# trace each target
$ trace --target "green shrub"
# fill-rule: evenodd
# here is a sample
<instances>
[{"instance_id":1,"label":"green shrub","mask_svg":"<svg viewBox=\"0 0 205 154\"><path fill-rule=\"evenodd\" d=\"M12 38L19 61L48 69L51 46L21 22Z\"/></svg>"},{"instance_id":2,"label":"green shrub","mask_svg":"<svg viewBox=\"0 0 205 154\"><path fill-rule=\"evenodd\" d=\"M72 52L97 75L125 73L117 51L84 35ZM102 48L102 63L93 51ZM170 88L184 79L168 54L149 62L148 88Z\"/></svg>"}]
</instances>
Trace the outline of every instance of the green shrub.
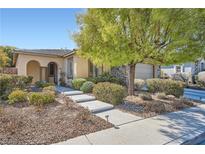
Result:
<instances>
[{"instance_id":1,"label":"green shrub","mask_svg":"<svg viewBox=\"0 0 205 154\"><path fill-rule=\"evenodd\" d=\"M32 77L13 75L9 75L4 74L0 75L0 98L3 99L7 99L9 94L15 89L18 88L18 89L22 89L22 90L28 87L32 81Z\"/></svg>"},{"instance_id":2,"label":"green shrub","mask_svg":"<svg viewBox=\"0 0 205 154\"><path fill-rule=\"evenodd\" d=\"M16 75L11 77L13 78L12 81L13 79L13 84L14 84L16 88L23 89L27 88L27 86L29 86L31 84L33 77L29 76L18 76Z\"/></svg>"},{"instance_id":3,"label":"green shrub","mask_svg":"<svg viewBox=\"0 0 205 154\"><path fill-rule=\"evenodd\" d=\"M50 86L54 86L54 84L53 83L49 83L45 81L38 81L36 82L35 83L36 87L40 88L44 88Z\"/></svg>"},{"instance_id":4,"label":"green shrub","mask_svg":"<svg viewBox=\"0 0 205 154\"><path fill-rule=\"evenodd\" d=\"M44 87L42 91L45 92L49 92L54 94L55 96L56 92L55 86L47 86L49 87Z\"/></svg>"},{"instance_id":5,"label":"green shrub","mask_svg":"<svg viewBox=\"0 0 205 154\"><path fill-rule=\"evenodd\" d=\"M44 91L55 91L55 86L46 86L48 87L44 87L43 90Z\"/></svg>"},{"instance_id":6,"label":"green shrub","mask_svg":"<svg viewBox=\"0 0 205 154\"><path fill-rule=\"evenodd\" d=\"M103 83L99 83L95 85L93 89L93 93L97 99L105 102L110 103L114 105L115 105L119 104L123 102L123 99L126 95L126 91L124 87L120 85L107 82L101 82Z\"/></svg>"},{"instance_id":7,"label":"green shrub","mask_svg":"<svg viewBox=\"0 0 205 154\"><path fill-rule=\"evenodd\" d=\"M25 102L27 99L27 92L25 92L21 90L17 90L13 91L8 97L9 101L9 104L12 104L20 102Z\"/></svg>"},{"instance_id":8,"label":"green shrub","mask_svg":"<svg viewBox=\"0 0 205 154\"><path fill-rule=\"evenodd\" d=\"M85 93L91 93L95 84L94 83L90 81L85 81L87 82L84 82L80 89L82 91Z\"/></svg>"},{"instance_id":9,"label":"green shrub","mask_svg":"<svg viewBox=\"0 0 205 154\"><path fill-rule=\"evenodd\" d=\"M141 79L135 79L134 81L135 89L140 90L145 86L145 81Z\"/></svg>"},{"instance_id":10,"label":"green shrub","mask_svg":"<svg viewBox=\"0 0 205 154\"><path fill-rule=\"evenodd\" d=\"M84 84L82 83L86 82L86 79L80 78L76 78L78 79L74 79L70 82L72 83L72 87L75 89L80 90L80 87Z\"/></svg>"},{"instance_id":11,"label":"green shrub","mask_svg":"<svg viewBox=\"0 0 205 154\"><path fill-rule=\"evenodd\" d=\"M10 75L0 75L0 90L1 88L0 92L0 96L2 99L6 99L9 94L11 93L12 89L12 76Z\"/></svg>"},{"instance_id":12,"label":"green shrub","mask_svg":"<svg viewBox=\"0 0 205 154\"><path fill-rule=\"evenodd\" d=\"M53 93L49 92L33 92L29 94L29 103L35 105L40 106L45 104L52 103L55 101L55 95Z\"/></svg>"},{"instance_id":13,"label":"green shrub","mask_svg":"<svg viewBox=\"0 0 205 154\"><path fill-rule=\"evenodd\" d=\"M118 84L123 85L125 85L124 81L122 80L124 79L117 78L108 73L104 73L96 77L91 77L87 78L87 81L90 81L96 84L100 82L109 82Z\"/></svg>"},{"instance_id":14,"label":"green shrub","mask_svg":"<svg viewBox=\"0 0 205 154\"><path fill-rule=\"evenodd\" d=\"M139 97L144 100L152 100L152 96L148 93L142 93L138 95L140 96Z\"/></svg>"},{"instance_id":15,"label":"green shrub","mask_svg":"<svg viewBox=\"0 0 205 154\"><path fill-rule=\"evenodd\" d=\"M86 81L90 81L94 83L95 84L97 84L98 83L97 78L98 77L90 77L86 78Z\"/></svg>"},{"instance_id":16,"label":"green shrub","mask_svg":"<svg viewBox=\"0 0 205 154\"><path fill-rule=\"evenodd\" d=\"M173 95L177 97L181 96L182 94L183 96L183 91L185 84L183 82L177 81L166 79L149 79L146 81L148 90L150 92L156 93L157 92L163 92L167 95Z\"/></svg>"}]
</instances>

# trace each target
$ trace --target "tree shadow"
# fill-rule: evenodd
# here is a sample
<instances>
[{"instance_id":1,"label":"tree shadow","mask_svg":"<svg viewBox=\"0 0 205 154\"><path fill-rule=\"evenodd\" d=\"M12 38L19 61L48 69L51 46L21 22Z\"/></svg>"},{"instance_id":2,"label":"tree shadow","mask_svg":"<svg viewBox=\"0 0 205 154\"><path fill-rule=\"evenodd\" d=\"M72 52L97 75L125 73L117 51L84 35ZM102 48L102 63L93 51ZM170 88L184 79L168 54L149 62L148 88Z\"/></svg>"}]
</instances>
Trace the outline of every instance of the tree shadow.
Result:
<instances>
[{"instance_id":1,"label":"tree shadow","mask_svg":"<svg viewBox=\"0 0 205 154\"><path fill-rule=\"evenodd\" d=\"M154 119L162 121L164 121L163 124L159 125L161 126L159 131L164 135L168 137L172 140L174 140L181 137L185 135L192 135L190 134L194 131L204 130L205 132L205 109L203 109L199 107L191 107L193 108L188 108L181 111L169 113L164 115L158 116L152 119Z\"/></svg>"}]
</instances>

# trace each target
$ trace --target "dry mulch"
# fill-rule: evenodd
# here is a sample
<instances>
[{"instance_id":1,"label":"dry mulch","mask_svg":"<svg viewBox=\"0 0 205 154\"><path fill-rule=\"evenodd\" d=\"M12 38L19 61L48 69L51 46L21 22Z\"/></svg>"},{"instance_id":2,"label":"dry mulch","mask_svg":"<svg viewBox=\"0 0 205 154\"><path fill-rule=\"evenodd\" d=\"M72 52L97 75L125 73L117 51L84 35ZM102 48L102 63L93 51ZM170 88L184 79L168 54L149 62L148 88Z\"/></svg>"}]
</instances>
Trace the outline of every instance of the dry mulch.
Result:
<instances>
[{"instance_id":1,"label":"dry mulch","mask_svg":"<svg viewBox=\"0 0 205 154\"><path fill-rule=\"evenodd\" d=\"M26 103L21 104L21 103L14 105L0 104L0 144L51 144L63 141L82 135L102 130L108 128L112 127L112 125L104 120L91 114L88 110L70 101L65 104L61 104L56 102L42 107L31 106Z\"/></svg>"},{"instance_id":2,"label":"dry mulch","mask_svg":"<svg viewBox=\"0 0 205 154\"><path fill-rule=\"evenodd\" d=\"M117 106L115 107L122 111L130 113L140 117L147 118L170 112L174 112L180 110L190 107L197 105L195 104L197 103L187 100L183 100L175 97L171 97L166 99L158 99L156 95L152 94L152 100L144 100L137 95L133 96L127 96L125 99L124 103Z\"/></svg>"}]
</instances>

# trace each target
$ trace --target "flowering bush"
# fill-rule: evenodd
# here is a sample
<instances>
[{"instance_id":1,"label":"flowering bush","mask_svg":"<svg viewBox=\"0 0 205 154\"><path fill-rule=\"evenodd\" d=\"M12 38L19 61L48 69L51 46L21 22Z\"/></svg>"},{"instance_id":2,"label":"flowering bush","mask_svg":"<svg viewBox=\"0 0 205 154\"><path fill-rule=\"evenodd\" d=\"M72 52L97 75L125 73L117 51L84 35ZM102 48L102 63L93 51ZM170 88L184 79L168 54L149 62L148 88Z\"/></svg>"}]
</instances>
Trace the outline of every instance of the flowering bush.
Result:
<instances>
[{"instance_id":1,"label":"flowering bush","mask_svg":"<svg viewBox=\"0 0 205 154\"><path fill-rule=\"evenodd\" d=\"M9 101L9 104L12 104L21 102L25 102L27 99L27 92L25 92L21 90L17 90L13 91L8 97Z\"/></svg>"}]
</instances>

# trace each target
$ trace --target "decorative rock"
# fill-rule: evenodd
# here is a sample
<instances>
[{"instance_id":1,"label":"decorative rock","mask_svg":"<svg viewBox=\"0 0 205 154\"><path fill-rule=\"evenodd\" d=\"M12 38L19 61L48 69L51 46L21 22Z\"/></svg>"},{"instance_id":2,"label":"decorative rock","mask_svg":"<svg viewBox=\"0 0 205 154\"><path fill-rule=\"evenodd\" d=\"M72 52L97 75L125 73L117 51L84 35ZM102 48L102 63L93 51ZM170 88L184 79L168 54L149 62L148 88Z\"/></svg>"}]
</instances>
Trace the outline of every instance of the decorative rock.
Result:
<instances>
[{"instance_id":1,"label":"decorative rock","mask_svg":"<svg viewBox=\"0 0 205 154\"><path fill-rule=\"evenodd\" d=\"M204 81L205 83L205 71L198 73L198 80L200 81Z\"/></svg>"},{"instance_id":2,"label":"decorative rock","mask_svg":"<svg viewBox=\"0 0 205 154\"><path fill-rule=\"evenodd\" d=\"M167 98L171 100L177 98L173 95L167 95Z\"/></svg>"}]
</instances>

